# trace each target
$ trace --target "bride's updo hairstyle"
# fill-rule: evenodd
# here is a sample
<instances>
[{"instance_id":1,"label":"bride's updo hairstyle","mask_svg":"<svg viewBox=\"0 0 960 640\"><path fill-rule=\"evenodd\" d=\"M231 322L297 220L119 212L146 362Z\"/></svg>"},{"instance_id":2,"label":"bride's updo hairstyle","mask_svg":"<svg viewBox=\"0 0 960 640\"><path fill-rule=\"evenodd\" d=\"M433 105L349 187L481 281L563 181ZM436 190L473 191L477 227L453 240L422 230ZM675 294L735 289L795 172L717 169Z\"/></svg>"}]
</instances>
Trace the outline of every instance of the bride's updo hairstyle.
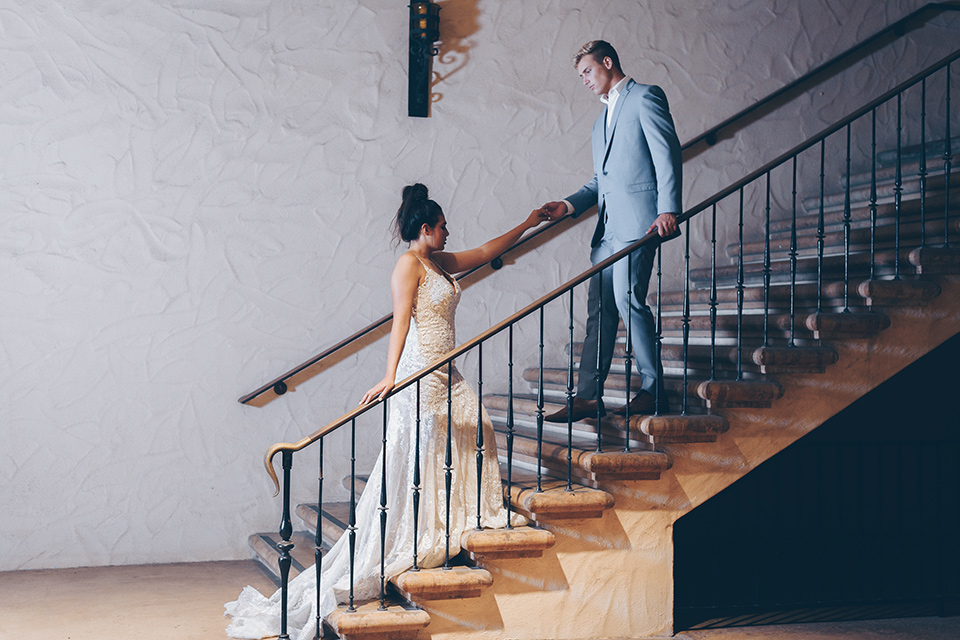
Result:
<instances>
[{"instance_id":1,"label":"bride's updo hairstyle","mask_svg":"<svg viewBox=\"0 0 960 640\"><path fill-rule=\"evenodd\" d=\"M428 188L421 183L405 186L402 192L402 203L398 210L396 223L398 235L402 241L409 242L416 240L419 236L422 225L426 224L430 227L434 227L443 213L441 207L434 201L428 198Z\"/></svg>"}]
</instances>

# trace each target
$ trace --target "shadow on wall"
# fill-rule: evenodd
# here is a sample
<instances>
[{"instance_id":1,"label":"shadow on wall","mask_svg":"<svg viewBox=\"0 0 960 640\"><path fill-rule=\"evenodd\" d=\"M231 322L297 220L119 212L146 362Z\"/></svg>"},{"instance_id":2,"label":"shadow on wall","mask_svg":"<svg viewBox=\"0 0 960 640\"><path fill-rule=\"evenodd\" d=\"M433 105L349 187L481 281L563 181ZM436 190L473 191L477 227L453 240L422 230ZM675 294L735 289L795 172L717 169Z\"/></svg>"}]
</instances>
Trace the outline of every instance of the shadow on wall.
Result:
<instances>
[{"instance_id":1,"label":"shadow on wall","mask_svg":"<svg viewBox=\"0 0 960 640\"><path fill-rule=\"evenodd\" d=\"M441 37L438 56L435 62L450 67L443 73L434 70L431 85L431 103L439 102L443 96L442 92L432 91L435 87L467 66L472 45L470 38L479 31L479 0L448 0L436 3L441 7L440 20L440 29Z\"/></svg>"}]
</instances>

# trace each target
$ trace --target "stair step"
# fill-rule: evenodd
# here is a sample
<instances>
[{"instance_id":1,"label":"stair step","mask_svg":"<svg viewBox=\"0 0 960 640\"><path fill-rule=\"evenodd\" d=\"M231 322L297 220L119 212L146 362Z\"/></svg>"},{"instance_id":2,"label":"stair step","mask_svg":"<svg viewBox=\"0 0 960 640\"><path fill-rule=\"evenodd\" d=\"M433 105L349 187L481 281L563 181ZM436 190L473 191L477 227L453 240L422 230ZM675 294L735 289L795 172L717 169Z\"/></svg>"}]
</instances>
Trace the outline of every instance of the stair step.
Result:
<instances>
[{"instance_id":1,"label":"stair step","mask_svg":"<svg viewBox=\"0 0 960 640\"><path fill-rule=\"evenodd\" d=\"M900 231L900 240L902 244L919 244L922 231L928 238L942 238L944 231L943 217L935 218L930 213L922 226L918 213L906 219L902 216ZM871 228L869 220L852 221L849 240L851 251L860 252L869 250L871 239ZM894 219L878 220L873 239L876 248L887 249L894 247L897 233ZM827 232L825 224L824 249L826 253L836 253L843 250L845 239L845 233L842 222L833 221L830 226L832 230ZM797 249L803 255L816 255L819 245L816 229L818 225L814 225L813 229L804 229L802 234L798 228ZM791 239L789 230L771 234L770 243L771 256L783 255L790 250ZM760 260L766 251L766 242L763 238L744 242L743 249L745 259ZM739 244L731 243L726 246L726 254L730 259L737 260L739 253ZM960 219L949 220L949 229L951 234L960 233Z\"/></svg>"},{"instance_id":2,"label":"stair step","mask_svg":"<svg viewBox=\"0 0 960 640\"><path fill-rule=\"evenodd\" d=\"M441 568L423 569L416 571L405 571L390 581L406 599L413 601L480 597L483 590L493 585L493 578L489 571L481 568L461 566L453 566L448 569Z\"/></svg>"},{"instance_id":3,"label":"stair step","mask_svg":"<svg viewBox=\"0 0 960 640\"><path fill-rule=\"evenodd\" d=\"M753 352L752 357L755 364L759 365L762 373L823 373L828 366L837 362L838 358L837 352L830 347L796 346L794 347L760 347Z\"/></svg>"},{"instance_id":4,"label":"stair step","mask_svg":"<svg viewBox=\"0 0 960 640\"><path fill-rule=\"evenodd\" d=\"M943 157L947 150L946 139L927 141L924 145L916 144L902 147L900 151L901 171L908 167L912 169L914 166L919 167L922 151L926 151L925 157L928 171L937 166L942 165ZM877 162L879 166L894 172L897 158L897 152L895 148L890 150L882 151L877 154ZM950 150L960 149L960 136L955 136L950 139ZM859 174L869 180L869 173ZM956 155L952 156L954 163L957 159ZM850 176L852 181L854 176Z\"/></svg>"},{"instance_id":5,"label":"stair step","mask_svg":"<svg viewBox=\"0 0 960 640\"><path fill-rule=\"evenodd\" d=\"M629 434L631 447L637 449L649 448L649 439L638 431L626 433L623 417L614 412L626 403L622 397L607 403L607 415L599 423L594 419L590 419L574 422L572 426L575 434L586 441L593 442L595 448L597 429L600 429L602 442L616 448L623 448L625 444L624 437ZM514 394L514 427L525 427L535 434L536 424L536 397L531 395ZM484 402L495 426L506 429L508 397L503 395L485 397ZM543 429L547 437L558 438L565 442L567 431L567 423L552 423L544 421ZM565 406L565 398L556 397L552 401L545 400L543 412L547 415ZM501 450L500 455L504 456L505 452Z\"/></svg>"},{"instance_id":6,"label":"stair step","mask_svg":"<svg viewBox=\"0 0 960 640\"><path fill-rule=\"evenodd\" d=\"M404 601L392 599L385 602L386 610L379 610L380 604L379 600L369 601L356 606L356 611L349 612L346 605L341 605L328 616L326 621L344 640L414 640L420 630L428 626L431 618L428 613Z\"/></svg>"},{"instance_id":7,"label":"stair step","mask_svg":"<svg viewBox=\"0 0 960 640\"><path fill-rule=\"evenodd\" d=\"M696 390L697 395L705 401L708 409L731 407L769 408L775 400L783 396L784 390L782 386L775 381L755 380L707 380L690 385Z\"/></svg>"},{"instance_id":8,"label":"stair step","mask_svg":"<svg viewBox=\"0 0 960 640\"><path fill-rule=\"evenodd\" d=\"M255 553L257 558L273 577L275 581L279 581L280 573L278 562L280 553L277 546L282 540L278 533L256 533L248 536L248 544ZM315 539L312 533L304 531L299 531L292 534L290 540L294 545L290 552L291 558L289 577L292 579L315 564ZM324 544L325 548L330 547Z\"/></svg>"},{"instance_id":9,"label":"stair step","mask_svg":"<svg viewBox=\"0 0 960 640\"><path fill-rule=\"evenodd\" d=\"M844 284L841 278L836 280L829 278L824 283L821 290L822 303L827 306L842 306L844 298ZM767 294L772 308L777 309L789 308L789 302L791 298L791 288L789 283L772 283ZM763 309L765 293L761 282L744 283L744 309ZM794 286L793 295L795 301L801 301L810 307L815 307L817 298L817 286L815 282L801 281ZM729 283L718 284L717 293L717 301L720 308L736 310L738 294L735 284ZM664 311L681 309L684 302L684 291L665 291L661 295L661 307ZM709 278L704 287L693 289L689 292L691 304L708 307L711 297ZM655 308L656 302L655 295L648 296L648 302ZM855 286L850 290L855 292Z\"/></svg>"},{"instance_id":10,"label":"stair step","mask_svg":"<svg viewBox=\"0 0 960 640\"><path fill-rule=\"evenodd\" d=\"M926 246L916 248L909 252L909 262L915 266L917 274L933 274L956 273L960 268L960 248L954 247L946 247Z\"/></svg>"},{"instance_id":11,"label":"stair step","mask_svg":"<svg viewBox=\"0 0 960 640\"><path fill-rule=\"evenodd\" d=\"M726 418L716 415L664 415L660 416L644 416L630 417L631 429L640 431L648 437L652 443L657 444L715 442L719 434L724 433L729 430L729 423Z\"/></svg>"},{"instance_id":12,"label":"stair step","mask_svg":"<svg viewBox=\"0 0 960 640\"><path fill-rule=\"evenodd\" d=\"M319 522L321 529L321 533L324 543L334 544L348 527L350 502L338 502L336 503L325 503L323 518L320 518L320 510L317 503L301 504L296 507L295 512L309 531L315 531Z\"/></svg>"},{"instance_id":13,"label":"stair step","mask_svg":"<svg viewBox=\"0 0 960 640\"><path fill-rule=\"evenodd\" d=\"M823 277L833 280L842 280L845 266L845 256L841 254L824 255L822 262ZM820 268L818 257L814 256L798 256L795 273L795 277L801 281L816 278ZM791 275L791 261L786 257L779 257L771 262L770 268L771 280L781 284L787 284ZM865 276L869 274L870 262L870 253L851 253L848 262L850 276ZM743 267L744 281L757 285L762 285L764 276L764 265L762 261L746 262ZM890 250L876 251L874 261L876 269L882 273L893 273L897 252ZM735 283L738 277L738 264L717 266L716 272L718 280L727 283ZM691 268L691 281L700 286L710 285L711 277L711 268ZM900 250L900 272L905 274L914 271L913 265L909 262L909 250Z\"/></svg>"},{"instance_id":14,"label":"stair step","mask_svg":"<svg viewBox=\"0 0 960 640\"><path fill-rule=\"evenodd\" d=\"M491 559L522 558L542 557L543 551L555 545L555 535L548 531L525 526L508 529L500 529L472 530L464 532L461 538L461 546L475 562Z\"/></svg>"},{"instance_id":15,"label":"stair step","mask_svg":"<svg viewBox=\"0 0 960 640\"><path fill-rule=\"evenodd\" d=\"M922 210L927 225L941 217L947 203L943 189L943 178L942 173L936 179L929 179L925 201L921 202L918 181L913 183L913 191L905 190L902 195L899 211L901 225L919 222ZM870 185L851 191L850 212L850 223L853 228L870 228L871 222ZM826 196L824 200L824 233L831 233L844 228L845 193L841 191ZM819 195L804 198L797 216L796 225L798 235L816 235L819 225ZM885 195L878 186L876 209L876 229L895 225L897 218L897 207L891 184L889 192ZM791 211L783 209L775 213L770 225L771 237L782 238L791 236L793 224Z\"/></svg>"},{"instance_id":16,"label":"stair step","mask_svg":"<svg viewBox=\"0 0 960 640\"><path fill-rule=\"evenodd\" d=\"M827 194L823 198L824 212L843 211L849 198L851 208L868 206L871 199L871 178L869 172L851 178L849 197L845 189ZM918 164L910 170L906 170L901 166L900 188L901 206L906 202L919 202L921 194L921 187ZM876 198L878 203L887 204L894 202L896 195L896 168L878 172L876 183ZM926 196L927 201L937 197L944 186L944 175L942 171L932 171L928 169L928 174L926 178ZM803 198L802 203L805 210L809 212L818 212L820 205L819 195ZM950 173L955 173L955 164Z\"/></svg>"},{"instance_id":17,"label":"stair step","mask_svg":"<svg viewBox=\"0 0 960 640\"><path fill-rule=\"evenodd\" d=\"M594 487L598 481L619 479L634 480L659 479L661 473L669 469L672 463L668 455L657 451L639 450L626 453L611 446L604 452L595 452L596 440L587 438L579 434L574 434L570 452L572 469L579 482ZM545 430L541 450L541 466L556 475L566 474L568 449L566 439L557 434ZM524 427L514 429L513 453L515 465L520 461L536 469L538 447L535 430ZM502 456L507 454L507 435L499 425L496 429L498 447Z\"/></svg>"},{"instance_id":18,"label":"stair step","mask_svg":"<svg viewBox=\"0 0 960 640\"><path fill-rule=\"evenodd\" d=\"M513 482L509 489L510 500L518 512L535 522L568 519L598 518L602 516L603 512L613 507L615 503L613 496L605 491L586 487L572 481L568 490L566 479L544 475L540 484L541 491L537 490L536 473L528 470L515 469L512 474Z\"/></svg>"},{"instance_id":19,"label":"stair step","mask_svg":"<svg viewBox=\"0 0 960 640\"><path fill-rule=\"evenodd\" d=\"M805 323L816 339L843 338L847 339L856 338L869 338L890 326L890 320L885 314L871 312L817 313L811 314L806 317Z\"/></svg>"},{"instance_id":20,"label":"stair step","mask_svg":"<svg viewBox=\"0 0 960 640\"><path fill-rule=\"evenodd\" d=\"M859 295L863 297L869 306L876 306L920 305L940 295L941 287L936 283L929 280L916 279L883 280L873 279L861 282L857 288Z\"/></svg>"},{"instance_id":21,"label":"stair step","mask_svg":"<svg viewBox=\"0 0 960 640\"><path fill-rule=\"evenodd\" d=\"M544 387L553 391L562 393L566 392L568 372L566 368L544 368L543 373ZM624 402L626 386L625 376L620 374L621 369L612 369L605 384L605 390L609 395L611 391L621 391L617 396L618 401ZM525 369L521 374L522 378L530 383L535 390L539 379L539 369ZM632 393L639 391L642 383L640 376L631 375L631 389ZM573 375L573 387L576 388L578 374L575 363ZM560 406L546 410L547 414L560 408ZM498 407L498 402L494 401L491 396L491 403ZM485 406L488 401L484 399Z\"/></svg>"}]
</instances>

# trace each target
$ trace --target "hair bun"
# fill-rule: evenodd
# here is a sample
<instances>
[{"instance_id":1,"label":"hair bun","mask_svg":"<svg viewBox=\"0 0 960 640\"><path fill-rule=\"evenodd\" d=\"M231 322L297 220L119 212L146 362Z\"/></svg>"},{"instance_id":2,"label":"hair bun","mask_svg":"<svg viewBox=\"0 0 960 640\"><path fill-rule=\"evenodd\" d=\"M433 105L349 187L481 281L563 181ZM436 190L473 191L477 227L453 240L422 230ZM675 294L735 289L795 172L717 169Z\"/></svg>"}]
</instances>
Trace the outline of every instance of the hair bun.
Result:
<instances>
[{"instance_id":1,"label":"hair bun","mask_svg":"<svg viewBox=\"0 0 960 640\"><path fill-rule=\"evenodd\" d=\"M439 205L428 197L428 188L420 182L404 187L402 191L402 203L398 210L396 218L396 229L401 240L411 242L419 237L422 225L427 224L430 228L436 225L443 212Z\"/></svg>"},{"instance_id":2,"label":"hair bun","mask_svg":"<svg viewBox=\"0 0 960 640\"><path fill-rule=\"evenodd\" d=\"M428 200L428 188L420 182L404 187L402 194L402 198L404 202L411 201L409 202L424 201Z\"/></svg>"}]
</instances>

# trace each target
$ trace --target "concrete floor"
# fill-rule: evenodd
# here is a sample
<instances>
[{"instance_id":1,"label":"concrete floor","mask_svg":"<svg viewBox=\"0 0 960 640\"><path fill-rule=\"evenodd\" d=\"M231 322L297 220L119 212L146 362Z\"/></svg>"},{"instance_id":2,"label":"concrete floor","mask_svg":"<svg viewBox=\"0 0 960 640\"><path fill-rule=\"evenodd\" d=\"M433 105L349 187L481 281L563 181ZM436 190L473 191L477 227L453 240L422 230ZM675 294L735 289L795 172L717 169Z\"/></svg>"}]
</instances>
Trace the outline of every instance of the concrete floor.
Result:
<instances>
[{"instance_id":1,"label":"concrete floor","mask_svg":"<svg viewBox=\"0 0 960 640\"><path fill-rule=\"evenodd\" d=\"M223 615L223 603L235 598L244 585L250 584L269 594L274 588L273 584L254 561L223 562L28 571L0 573L0 640L223 640L227 620ZM675 637L684 640L821 640L826 638L848 640L960 640L960 617L953 617L754 627L684 632ZM430 636L420 633L424 640Z\"/></svg>"}]
</instances>

